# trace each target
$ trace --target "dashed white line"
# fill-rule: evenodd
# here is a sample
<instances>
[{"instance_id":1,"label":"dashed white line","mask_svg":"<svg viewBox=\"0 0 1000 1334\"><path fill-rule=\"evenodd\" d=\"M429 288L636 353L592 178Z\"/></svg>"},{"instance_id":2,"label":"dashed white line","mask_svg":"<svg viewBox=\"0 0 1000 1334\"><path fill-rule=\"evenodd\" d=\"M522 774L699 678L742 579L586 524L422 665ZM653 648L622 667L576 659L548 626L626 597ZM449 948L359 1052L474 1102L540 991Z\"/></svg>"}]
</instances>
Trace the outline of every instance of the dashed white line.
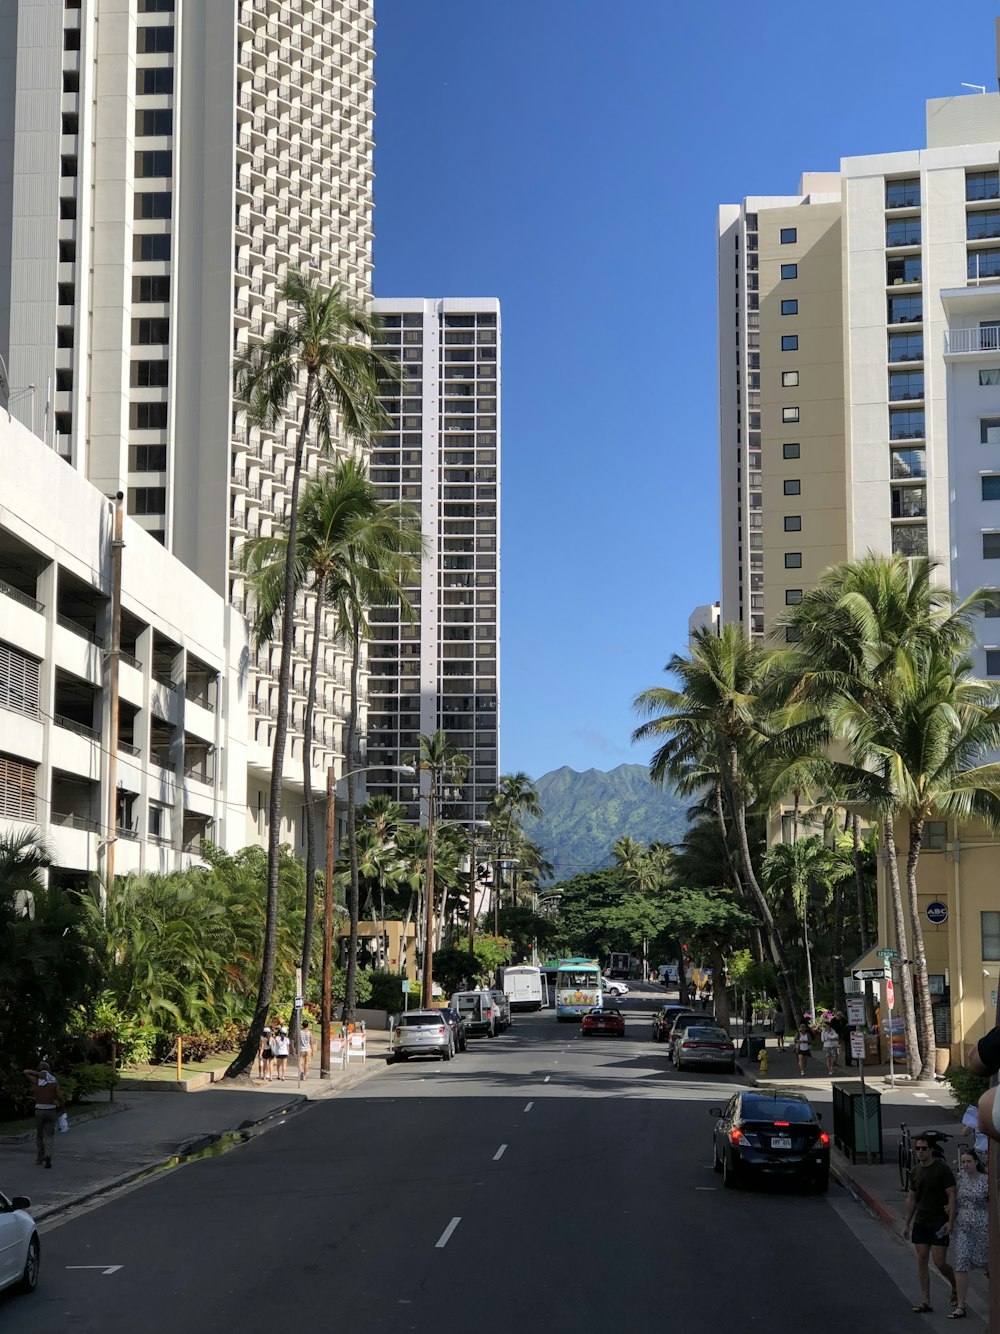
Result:
<instances>
[{"instance_id":1,"label":"dashed white line","mask_svg":"<svg viewBox=\"0 0 1000 1334\"><path fill-rule=\"evenodd\" d=\"M545 1077L543 1082L546 1083L550 1082L551 1076L547 1075Z\"/></svg>"},{"instance_id":2,"label":"dashed white line","mask_svg":"<svg viewBox=\"0 0 1000 1334\"><path fill-rule=\"evenodd\" d=\"M493 1157L493 1161L498 1161L503 1155L508 1147L507 1144L501 1144L498 1150Z\"/></svg>"},{"instance_id":3,"label":"dashed white line","mask_svg":"<svg viewBox=\"0 0 1000 1334\"><path fill-rule=\"evenodd\" d=\"M442 1234L436 1244L436 1248L444 1248L447 1244L461 1220L460 1215L453 1218Z\"/></svg>"},{"instance_id":4,"label":"dashed white line","mask_svg":"<svg viewBox=\"0 0 1000 1334\"><path fill-rule=\"evenodd\" d=\"M533 1101L529 1101L524 1108L524 1112L529 1112L532 1108L534 1104Z\"/></svg>"}]
</instances>

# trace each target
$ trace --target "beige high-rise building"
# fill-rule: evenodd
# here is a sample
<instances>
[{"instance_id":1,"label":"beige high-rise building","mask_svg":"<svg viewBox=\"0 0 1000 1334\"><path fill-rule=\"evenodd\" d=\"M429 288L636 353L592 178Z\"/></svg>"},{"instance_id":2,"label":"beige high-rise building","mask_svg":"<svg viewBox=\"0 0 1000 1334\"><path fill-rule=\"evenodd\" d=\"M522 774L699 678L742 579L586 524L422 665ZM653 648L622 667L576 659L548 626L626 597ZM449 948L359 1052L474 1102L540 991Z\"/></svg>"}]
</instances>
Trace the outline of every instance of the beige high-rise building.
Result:
<instances>
[{"instance_id":1,"label":"beige high-rise building","mask_svg":"<svg viewBox=\"0 0 1000 1334\"><path fill-rule=\"evenodd\" d=\"M9 371L11 412L103 493L125 492L128 514L226 600L245 611L245 592L234 561L245 538L268 533L284 517L297 409L276 432L247 429L233 400L233 359L267 337L284 313L279 289L289 268L299 268L327 286L337 281L360 303L370 299L372 226L373 2L365 0L0 0L0 350ZM261 649L246 666L251 719L248 834L263 834L279 644ZM342 763L348 673L340 651L323 649L316 727L315 781L321 789L326 765ZM289 835L298 823L309 606L297 619L288 778ZM320 466L311 446L306 467Z\"/></svg>"}]
</instances>

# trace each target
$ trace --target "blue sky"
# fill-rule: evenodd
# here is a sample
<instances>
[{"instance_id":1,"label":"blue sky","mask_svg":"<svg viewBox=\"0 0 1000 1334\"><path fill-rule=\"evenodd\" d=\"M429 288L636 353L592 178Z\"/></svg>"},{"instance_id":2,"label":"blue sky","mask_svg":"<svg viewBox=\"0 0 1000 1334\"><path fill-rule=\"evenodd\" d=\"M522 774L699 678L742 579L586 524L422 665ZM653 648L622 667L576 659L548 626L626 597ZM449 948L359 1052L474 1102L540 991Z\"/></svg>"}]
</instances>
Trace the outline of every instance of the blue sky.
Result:
<instances>
[{"instance_id":1,"label":"blue sky","mask_svg":"<svg viewBox=\"0 0 1000 1334\"><path fill-rule=\"evenodd\" d=\"M689 612L719 596L715 286L716 205L752 194L793 194L802 170L836 170L840 157L924 146L924 98L964 94L963 80L997 91L993 3L843 3L834 7L772 2L681 6L668 0L377 0L375 290L378 296L497 296L502 304L502 768L539 775L564 764L580 770L648 760L649 749L631 745L636 692L665 680L662 668L672 652L685 650Z\"/></svg>"}]
</instances>

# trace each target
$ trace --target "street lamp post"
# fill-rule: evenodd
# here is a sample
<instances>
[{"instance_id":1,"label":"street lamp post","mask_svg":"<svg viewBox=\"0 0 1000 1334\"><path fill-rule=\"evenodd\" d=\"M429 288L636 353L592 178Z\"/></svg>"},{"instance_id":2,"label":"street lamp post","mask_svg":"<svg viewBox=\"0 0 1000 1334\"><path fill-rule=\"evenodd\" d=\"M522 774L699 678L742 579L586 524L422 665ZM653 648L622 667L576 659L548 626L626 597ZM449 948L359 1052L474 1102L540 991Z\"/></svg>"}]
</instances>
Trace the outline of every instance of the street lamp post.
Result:
<instances>
[{"instance_id":1,"label":"street lamp post","mask_svg":"<svg viewBox=\"0 0 1000 1334\"><path fill-rule=\"evenodd\" d=\"M320 1079L330 1078L330 1051L332 968L333 897L335 790L336 781L333 766L327 766L326 854L322 974ZM392 766L372 765L359 768L342 775L344 779L377 769L413 776L415 771L412 765Z\"/></svg>"},{"instance_id":2,"label":"street lamp post","mask_svg":"<svg viewBox=\"0 0 1000 1334\"><path fill-rule=\"evenodd\" d=\"M476 892L478 881L477 846L476 828L490 827L488 820L476 820L471 822L469 827L470 847L470 871L468 921L468 950L471 955L474 949L476 914Z\"/></svg>"}]
</instances>

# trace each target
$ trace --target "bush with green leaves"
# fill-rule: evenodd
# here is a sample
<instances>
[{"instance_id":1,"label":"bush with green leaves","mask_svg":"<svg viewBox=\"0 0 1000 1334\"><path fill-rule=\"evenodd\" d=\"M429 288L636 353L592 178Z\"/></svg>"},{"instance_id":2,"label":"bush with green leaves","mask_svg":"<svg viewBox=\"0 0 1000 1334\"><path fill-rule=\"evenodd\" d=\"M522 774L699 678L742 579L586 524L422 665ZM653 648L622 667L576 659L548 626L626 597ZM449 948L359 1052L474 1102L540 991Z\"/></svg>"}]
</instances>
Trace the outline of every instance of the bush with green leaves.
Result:
<instances>
[{"instance_id":1,"label":"bush with green leaves","mask_svg":"<svg viewBox=\"0 0 1000 1334\"><path fill-rule=\"evenodd\" d=\"M391 1014L404 1010L404 995L402 989L403 975L392 972L375 970L369 973L358 975L368 977L370 986L370 995L366 1003L370 1008L384 1010ZM415 998L416 986L408 998L408 1003L413 1003Z\"/></svg>"},{"instance_id":2,"label":"bush with green leaves","mask_svg":"<svg viewBox=\"0 0 1000 1334\"><path fill-rule=\"evenodd\" d=\"M975 1105L990 1085L989 1077L977 1075L962 1066L953 1066L944 1074L944 1080L949 1084L955 1103L955 1108L961 1115L969 1105Z\"/></svg>"}]
</instances>

